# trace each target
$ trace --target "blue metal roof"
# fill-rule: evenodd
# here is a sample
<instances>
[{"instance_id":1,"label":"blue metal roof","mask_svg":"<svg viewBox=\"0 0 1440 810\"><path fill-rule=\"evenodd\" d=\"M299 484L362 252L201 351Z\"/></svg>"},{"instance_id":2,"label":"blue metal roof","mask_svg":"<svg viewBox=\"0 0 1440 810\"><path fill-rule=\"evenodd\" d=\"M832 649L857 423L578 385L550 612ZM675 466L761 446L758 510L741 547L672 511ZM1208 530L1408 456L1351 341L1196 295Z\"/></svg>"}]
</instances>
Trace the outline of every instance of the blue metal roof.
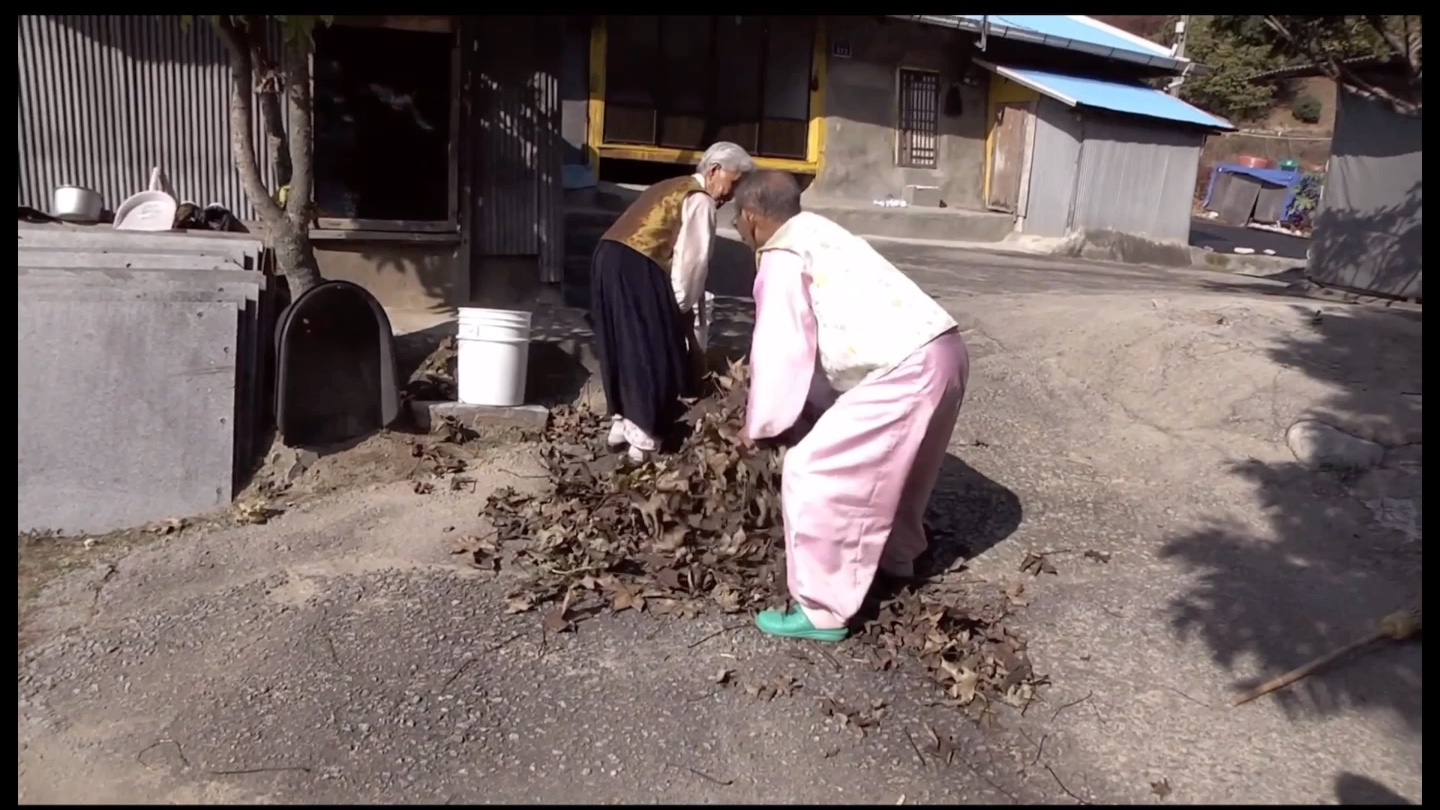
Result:
<instances>
[{"instance_id":1,"label":"blue metal roof","mask_svg":"<svg viewBox=\"0 0 1440 810\"><path fill-rule=\"evenodd\" d=\"M1219 130L1232 131L1237 128L1225 119L1209 114L1173 96L1139 83L1117 82L1037 70L997 66L988 66L1001 76L1071 106L1086 106L1135 115L1189 124Z\"/></svg>"},{"instance_id":2,"label":"blue metal roof","mask_svg":"<svg viewBox=\"0 0 1440 810\"><path fill-rule=\"evenodd\" d=\"M978 33L983 29L989 36L1072 51L1179 73L1190 64L1188 60L1177 59L1168 48L1144 40L1082 15L888 15L895 18Z\"/></svg>"},{"instance_id":3,"label":"blue metal roof","mask_svg":"<svg viewBox=\"0 0 1440 810\"><path fill-rule=\"evenodd\" d=\"M1080 15L962 15L978 23L984 17L990 23L998 23L1013 28L1027 29L1041 35L1066 40L1152 57L1173 57L1168 48L1126 34L1102 23Z\"/></svg>"}]
</instances>

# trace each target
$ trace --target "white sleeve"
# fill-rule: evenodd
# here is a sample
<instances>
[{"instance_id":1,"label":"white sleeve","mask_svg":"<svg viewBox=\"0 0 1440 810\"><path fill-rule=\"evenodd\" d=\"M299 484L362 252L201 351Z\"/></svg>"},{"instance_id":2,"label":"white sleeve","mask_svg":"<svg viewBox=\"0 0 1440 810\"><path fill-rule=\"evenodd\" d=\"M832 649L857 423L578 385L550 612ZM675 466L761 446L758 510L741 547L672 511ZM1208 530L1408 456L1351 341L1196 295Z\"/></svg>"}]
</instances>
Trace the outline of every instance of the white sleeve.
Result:
<instances>
[{"instance_id":1,"label":"white sleeve","mask_svg":"<svg viewBox=\"0 0 1440 810\"><path fill-rule=\"evenodd\" d=\"M708 274L708 268L716 227L716 208L713 198L703 193L693 193L684 200L681 215L681 223L672 259L671 282L681 312L690 312L703 295Z\"/></svg>"}]
</instances>

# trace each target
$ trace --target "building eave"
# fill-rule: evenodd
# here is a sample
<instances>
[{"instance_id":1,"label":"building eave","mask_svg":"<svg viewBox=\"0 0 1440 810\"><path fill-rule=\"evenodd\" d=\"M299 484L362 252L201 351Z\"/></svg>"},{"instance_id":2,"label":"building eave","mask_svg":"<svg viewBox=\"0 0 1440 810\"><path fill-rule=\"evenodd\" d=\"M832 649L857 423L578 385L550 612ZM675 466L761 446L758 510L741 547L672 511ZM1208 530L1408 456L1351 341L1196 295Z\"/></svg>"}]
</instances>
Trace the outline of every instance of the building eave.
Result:
<instances>
[{"instance_id":1,"label":"building eave","mask_svg":"<svg viewBox=\"0 0 1440 810\"><path fill-rule=\"evenodd\" d=\"M1146 54L1131 50L1110 47L1042 33L1028 29L1010 26L999 22L989 22L984 25L967 17L952 15L886 15L892 18L980 34L982 26L988 34L1009 40L1034 44L1177 72L1183 71L1190 60L1156 54Z\"/></svg>"}]
</instances>

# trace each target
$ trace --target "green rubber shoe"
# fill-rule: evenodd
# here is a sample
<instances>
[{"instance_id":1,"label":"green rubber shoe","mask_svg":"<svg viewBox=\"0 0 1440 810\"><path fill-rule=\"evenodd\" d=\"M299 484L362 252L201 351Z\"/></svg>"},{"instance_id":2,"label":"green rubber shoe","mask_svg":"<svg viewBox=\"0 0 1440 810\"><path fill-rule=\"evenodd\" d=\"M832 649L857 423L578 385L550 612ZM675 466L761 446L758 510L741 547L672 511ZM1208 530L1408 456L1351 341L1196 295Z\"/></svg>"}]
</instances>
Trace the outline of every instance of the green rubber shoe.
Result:
<instances>
[{"instance_id":1,"label":"green rubber shoe","mask_svg":"<svg viewBox=\"0 0 1440 810\"><path fill-rule=\"evenodd\" d=\"M779 637L805 639L833 643L843 641L848 635L848 629L816 629L799 607L794 607L787 611L769 609L761 611L755 618L755 623L759 630L769 635Z\"/></svg>"}]
</instances>

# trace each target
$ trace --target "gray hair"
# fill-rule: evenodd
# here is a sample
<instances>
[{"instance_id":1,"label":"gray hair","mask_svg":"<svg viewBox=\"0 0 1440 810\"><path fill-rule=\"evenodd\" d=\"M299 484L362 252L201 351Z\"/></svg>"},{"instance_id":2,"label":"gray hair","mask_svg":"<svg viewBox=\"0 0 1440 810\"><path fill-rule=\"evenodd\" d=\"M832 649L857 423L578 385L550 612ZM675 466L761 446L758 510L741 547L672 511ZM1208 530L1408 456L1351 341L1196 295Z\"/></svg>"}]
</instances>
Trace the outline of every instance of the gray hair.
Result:
<instances>
[{"instance_id":1,"label":"gray hair","mask_svg":"<svg viewBox=\"0 0 1440 810\"><path fill-rule=\"evenodd\" d=\"M702 173L712 166L716 166L724 170L742 175L748 174L754 170L755 166L752 158L742 147L734 143L721 141L715 143L704 152L697 166L697 172Z\"/></svg>"},{"instance_id":2,"label":"gray hair","mask_svg":"<svg viewBox=\"0 0 1440 810\"><path fill-rule=\"evenodd\" d=\"M738 210L751 212L779 222L784 222L801 213L801 189L793 176L785 172L776 170L761 170L747 174L737 185L734 191L734 200Z\"/></svg>"}]
</instances>

